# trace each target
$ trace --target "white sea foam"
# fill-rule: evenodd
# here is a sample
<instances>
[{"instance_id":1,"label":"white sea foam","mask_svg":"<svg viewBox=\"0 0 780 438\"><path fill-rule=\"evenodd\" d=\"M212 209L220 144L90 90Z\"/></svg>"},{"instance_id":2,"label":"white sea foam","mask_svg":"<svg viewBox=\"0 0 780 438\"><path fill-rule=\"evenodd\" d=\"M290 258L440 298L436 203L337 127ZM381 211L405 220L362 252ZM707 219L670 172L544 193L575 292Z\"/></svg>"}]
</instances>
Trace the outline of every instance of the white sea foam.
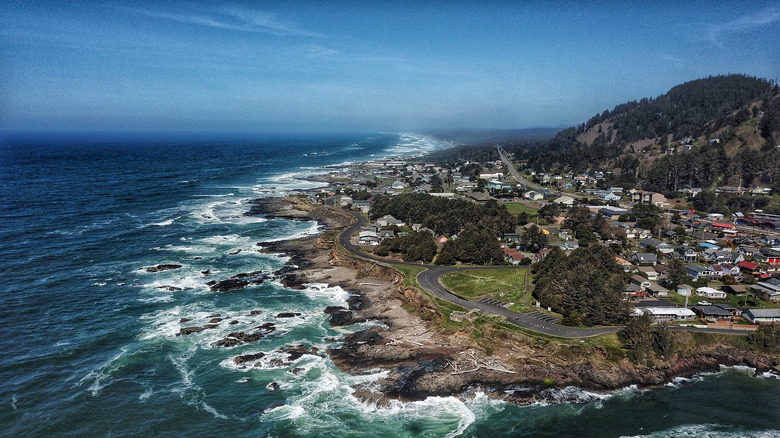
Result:
<instances>
[{"instance_id":1,"label":"white sea foam","mask_svg":"<svg viewBox=\"0 0 780 438\"><path fill-rule=\"evenodd\" d=\"M686 424L677 426L666 430L631 436L625 436L622 438L659 438L696 437L719 438L775 438L780 435L780 430L771 430L755 431L743 430L738 427L711 424Z\"/></svg>"},{"instance_id":2,"label":"white sea foam","mask_svg":"<svg viewBox=\"0 0 780 438\"><path fill-rule=\"evenodd\" d=\"M306 414L306 410L302 406L282 405L269 410L264 415L265 419L270 420L278 421L283 420L294 420L299 418Z\"/></svg>"},{"instance_id":3,"label":"white sea foam","mask_svg":"<svg viewBox=\"0 0 780 438\"><path fill-rule=\"evenodd\" d=\"M272 242L292 240L310 236L318 235L320 231L318 223L314 221L307 222L310 224L307 229L301 231L297 231L291 234L277 236L277 237L266 239L263 240L267 242Z\"/></svg>"}]
</instances>

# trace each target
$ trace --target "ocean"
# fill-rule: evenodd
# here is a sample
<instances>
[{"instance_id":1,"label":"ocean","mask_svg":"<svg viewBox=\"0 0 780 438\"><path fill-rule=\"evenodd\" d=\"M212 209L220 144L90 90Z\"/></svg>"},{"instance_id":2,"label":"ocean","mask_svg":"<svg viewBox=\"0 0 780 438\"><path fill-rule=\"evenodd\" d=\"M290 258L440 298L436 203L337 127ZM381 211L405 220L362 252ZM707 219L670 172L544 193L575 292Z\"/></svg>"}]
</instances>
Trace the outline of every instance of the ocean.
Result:
<instances>
[{"instance_id":1,"label":"ocean","mask_svg":"<svg viewBox=\"0 0 780 438\"><path fill-rule=\"evenodd\" d=\"M211 292L205 282L253 271L274 272L288 261L283 255L257 252L257 243L317 234L317 223L245 216L251 199L282 195L323 186L305 177L329 172L328 166L435 150L447 144L423 136L391 134L116 134L49 133L36 135L0 134L0 366L0 436L149 436L398 437L647 436L780 437L780 380L770 375L754 377L750 370L736 369L679 380L662 388L598 394L571 388L553 391L554 396L583 402L516 406L486 397L487 388L475 388L463 397L431 397L423 401L377 406L365 405L352 396L352 385L377 379L383 372L353 377L338 371L323 352L332 344L328 339L362 327L330 328L324 307L345 304L347 292L326 284L310 284L303 290L285 289L277 280L226 293ZM260 340L231 348L214 345L229 333L270 323L277 329ZM281 349L299 346L316 347L320 354L304 354L291 361ZM255 366L235 365L234 356L264 353ZM206 325L213 320L216 328L177 337L181 327ZM179 264L180 268L150 273L145 268L165 264ZM280 318L283 311L301 315Z\"/></svg>"}]
</instances>

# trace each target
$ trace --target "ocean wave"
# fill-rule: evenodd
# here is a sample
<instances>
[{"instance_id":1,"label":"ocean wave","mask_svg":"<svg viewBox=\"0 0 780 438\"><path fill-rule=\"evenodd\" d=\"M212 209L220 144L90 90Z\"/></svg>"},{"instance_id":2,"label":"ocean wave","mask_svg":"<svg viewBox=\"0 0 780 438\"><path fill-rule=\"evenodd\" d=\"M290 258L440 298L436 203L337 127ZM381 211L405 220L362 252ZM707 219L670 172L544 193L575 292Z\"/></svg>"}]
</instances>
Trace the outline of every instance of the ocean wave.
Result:
<instances>
[{"instance_id":1,"label":"ocean wave","mask_svg":"<svg viewBox=\"0 0 780 438\"><path fill-rule=\"evenodd\" d=\"M621 438L659 438L696 437L719 438L775 438L780 434L780 430L767 430L753 431L738 427L728 426L712 423L707 424L687 424L678 426L665 430L630 436L624 436Z\"/></svg>"}]
</instances>

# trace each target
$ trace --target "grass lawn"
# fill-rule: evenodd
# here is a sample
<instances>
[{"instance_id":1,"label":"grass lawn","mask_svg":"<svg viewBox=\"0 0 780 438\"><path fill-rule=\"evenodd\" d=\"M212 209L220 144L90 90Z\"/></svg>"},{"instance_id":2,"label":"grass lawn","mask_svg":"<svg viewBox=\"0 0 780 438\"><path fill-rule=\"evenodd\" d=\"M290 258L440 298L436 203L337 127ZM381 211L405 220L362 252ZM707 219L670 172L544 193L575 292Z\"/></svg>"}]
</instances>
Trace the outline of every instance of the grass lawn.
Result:
<instances>
[{"instance_id":1,"label":"grass lawn","mask_svg":"<svg viewBox=\"0 0 780 438\"><path fill-rule=\"evenodd\" d=\"M402 273L405 277L402 284L406 287L412 287L421 288L417 281L417 275L421 272L427 268L422 267L399 265L395 265L392 267Z\"/></svg>"},{"instance_id":2,"label":"grass lawn","mask_svg":"<svg viewBox=\"0 0 780 438\"><path fill-rule=\"evenodd\" d=\"M498 270L479 270L455 272L446 275L441 278L442 283L448 288L461 296L471 299L476 299L484 297L490 297L503 302L511 302L516 304L510 309L521 311L528 310L525 301L525 293L526 275L529 275L529 271L524 269L502 269Z\"/></svg>"},{"instance_id":3,"label":"grass lawn","mask_svg":"<svg viewBox=\"0 0 780 438\"><path fill-rule=\"evenodd\" d=\"M518 214L522 212L526 212L530 218L536 218L538 209L531 207L521 203L504 203L501 205L505 205L508 211L513 214Z\"/></svg>"}]
</instances>

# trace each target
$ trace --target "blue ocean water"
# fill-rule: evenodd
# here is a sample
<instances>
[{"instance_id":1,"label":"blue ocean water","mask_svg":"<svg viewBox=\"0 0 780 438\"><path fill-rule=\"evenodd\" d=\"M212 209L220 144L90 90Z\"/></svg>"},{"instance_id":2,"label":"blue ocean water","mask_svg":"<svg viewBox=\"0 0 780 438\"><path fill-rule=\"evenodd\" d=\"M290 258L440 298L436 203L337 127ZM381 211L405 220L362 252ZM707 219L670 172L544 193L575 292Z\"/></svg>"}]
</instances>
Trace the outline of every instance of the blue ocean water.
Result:
<instances>
[{"instance_id":1,"label":"blue ocean water","mask_svg":"<svg viewBox=\"0 0 780 438\"><path fill-rule=\"evenodd\" d=\"M442 147L441 143L421 137L391 134L268 134L258 135L68 134L9 135L0 139L0 369L0 433L5 436L387 436L778 436L780 432L780 381L732 370L648 391L628 390L609 395L588 393L571 388L560 392L563 398L574 392L587 403L518 407L490 399L477 390L472 398L434 397L415 403L395 403L388 407L367 406L351 396L351 386L382 375L349 376L337 370L326 356L306 354L291 362L279 348L303 345L324 351L331 344L325 339L342 333L330 327L323 308L344 303L347 294L338 287L315 283L304 290L288 290L276 281L226 293L210 292L205 282L251 271L273 271L283 266L287 258L258 252L256 243L318 233L316 223L244 216L250 199L281 195L321 185L302 177L327 172L326 166L387 156L404 155ZM276 324L276 331L256 342L230 348L213 346L230 332L248 330L266 323ZM203 325L219 318L218 328L176 337L182 327ZM234 356L262 352L266 356L248 366L235 365ZM181 264L181 269L150 273L143 268L162 264ZM279 318L280 312L299 312L299 317Z\"/></svg>"}]
</instances>

